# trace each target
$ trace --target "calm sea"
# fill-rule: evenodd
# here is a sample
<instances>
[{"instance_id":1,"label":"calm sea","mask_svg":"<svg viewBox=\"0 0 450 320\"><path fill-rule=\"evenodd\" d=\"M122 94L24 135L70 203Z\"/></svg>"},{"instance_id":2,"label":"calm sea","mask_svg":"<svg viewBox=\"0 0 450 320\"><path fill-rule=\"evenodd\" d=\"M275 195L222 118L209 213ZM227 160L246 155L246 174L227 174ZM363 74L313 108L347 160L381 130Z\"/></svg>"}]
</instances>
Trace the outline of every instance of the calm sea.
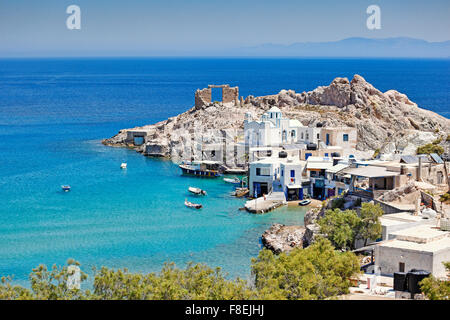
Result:
<instances>
[{"instance_id":1,"label":"calm sea","mask_svg":"<svg viewBox=\"0 0 450 320\"><path fill-rule=\"evenodd\" d=\"M195 90L211 84L228 84L240 87L241 96L274 94L283 89L293 89L300 92L328 84L337 76L350 78L357 72L382 91L395 89L406 94L421 107L449 116L450 84L450 60L323 59L50 59L30 60L0 60L0 275L14 275L19 282L24 282L32 268L40 264L64 264L69 257L81 262L85 270L93 266L126 267L134 271L159 271L164 261L173 261L182 267L188 261L203 262L213 267L220 266L232 277L250 277L250 259L256 256L261 247L259 236L273 222L303 224L304 210L293 208L257 216L238 210L244 202L230 197L231 187L220 180L204 180L182 177L177 167L170 162L146 158L133 151L102 146L99 140L114 135L119 129L153 123L185 111L193 105ZM208 190L208 196L194 201L204 203L204 210L194 211L184 207L188 186L196 186ZM61 184L71 184L72 192L63 194L60 189ZM128 162L128 168L125 172L119 168L121 162Z\"/></svg>"}]
</instances>

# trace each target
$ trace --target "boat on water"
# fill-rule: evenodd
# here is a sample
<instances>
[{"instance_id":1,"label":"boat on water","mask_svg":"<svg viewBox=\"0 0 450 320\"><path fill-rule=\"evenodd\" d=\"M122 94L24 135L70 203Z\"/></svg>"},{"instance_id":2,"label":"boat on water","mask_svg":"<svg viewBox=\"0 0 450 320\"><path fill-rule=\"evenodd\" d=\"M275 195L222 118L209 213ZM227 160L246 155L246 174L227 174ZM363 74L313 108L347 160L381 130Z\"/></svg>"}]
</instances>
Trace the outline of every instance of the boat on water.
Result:
<instances>
[{"instance_id":1,"label":"boat on water","mask_svg":"<svg viewBox=\"0 0 450 320\"><path fill-rule=\"evenodd\" d=\"M223 180L228 183L235 184L240 184L241 182L239 178L235 177L233 178L224 178Z\"/></svg>"},{"instance_id":2,"label":"boat on water","mask_svg":"<svg viewBox=\"0 0 450 320\"><path fill-rule=\"evenodd\" d=\"M299 202L300 207L301 206L305 206L310 204L311 202L311 200L307 199L305 200L303 200Z\"/></svg>"},{"instance_id":3,"label":"boat on water","mask_svg":"<svg viewBox=\"0 0 450 320\"><path fill-rule=\"evenodd\" d=\"M187 199L185 199L185 206L190 208L201 209L202 207L202 205L201 204L197 204L187 201Z\"/></svg>"},{"instance_id":4,"label":"boat on water","mask_svg":"<svg viewBox=\"0 0 450 320\"><path fill-rule=\"evenodd\" d=\"M199 188L193 187L189 187L188 190L190 192L197 195L205 195L207 194L206 191Z\"/></svg>"},{"instance_id":5,"label":"boat on water","mask_svg":"<svg viewBox=\"0 0 450 320\"><path fill-rule=\"evenodd\" d=\"M72 188L68 185L62 185L61 187L64 192L69 192L71 189Z\"/></svg>"},{"instance_id":6,"label":"boat on water","mask_svg":"<svg viewBox=\"0 0 450 320\"><path fill-rule=\"evenodd\" d=\"M236 189L233 195L239 198L244 196L248 194L249 193L249 189L247 188L236 188Z\"/></svg>"},{"instance_id":7,"label":"boat on water","mask_svg":"<svg viewBox=\"0 0 450 320\"><path fill-rule=\"evenodd\" d=\"M126 169L127 167L127 163L122 163L121 165L121 169Z\"/></svg>"},{"instance_id":8,"label":"boat on water","mask_svg":"<svg viewBox=\"0 0 450 320\"><path fill-rule=\"evenodd\" d=\"M178 166L181 168L183 175L188 175L192 176L201 177L215 178L221 176L220 171L219 173L220 164L219 162L211 161L191 161L193 162L183 163Z\"/></svg>"}]
</instances>

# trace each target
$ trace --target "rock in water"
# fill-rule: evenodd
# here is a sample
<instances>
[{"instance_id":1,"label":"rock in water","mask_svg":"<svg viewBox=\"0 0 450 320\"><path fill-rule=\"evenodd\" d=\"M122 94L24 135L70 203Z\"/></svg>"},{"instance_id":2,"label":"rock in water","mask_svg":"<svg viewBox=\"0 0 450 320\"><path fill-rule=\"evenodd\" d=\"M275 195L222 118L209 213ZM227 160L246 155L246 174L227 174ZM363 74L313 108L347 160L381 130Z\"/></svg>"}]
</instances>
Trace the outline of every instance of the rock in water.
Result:
<instances>
[{"instance_id":1,"label":"rock in water","mask_svg":"<svg viewBox=\"0 0 450 320\"><path fill-rule=\"evenodd\" d=\"M266 230L262 236L262 241L265 247L270 250L277 254L284 252L288 252L295 248L303 248L303 239L305 232L305 228L302 226L287 226L280 224L274 224L267 230Z\"/></svg>"}]
</instances>

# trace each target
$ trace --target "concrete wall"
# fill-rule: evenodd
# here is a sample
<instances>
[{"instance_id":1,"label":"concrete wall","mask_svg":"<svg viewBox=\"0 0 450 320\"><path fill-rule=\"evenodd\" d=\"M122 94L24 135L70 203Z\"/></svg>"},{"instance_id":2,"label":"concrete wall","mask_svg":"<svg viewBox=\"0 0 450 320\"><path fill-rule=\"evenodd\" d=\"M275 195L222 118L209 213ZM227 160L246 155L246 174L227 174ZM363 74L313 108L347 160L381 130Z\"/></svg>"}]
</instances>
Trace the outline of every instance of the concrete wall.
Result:
<instances>
[{"instance_id":1,"label":"concrete wall","mask_svg":"<svg viewBox=\"0 0 450 320\"><path fill-rule=\"evenodd\" d=\"M373 198L374 203L380 205L385 214L390 214L403 212L407 212L407 210L397 208L381 201L374 199Z\"/></svg>"},{"instance_id":2,"label":"concrete wall","mask_svg":"<svg viewBox=\"0 0 450 320\"><path fill-rule=\"evenodd\" d=\"M433 273L433 269L434 261L432 252L427 252L413 251L404 249L387 247L380 245L375 247L375 264L381 269L381 273L387 275L391 275L395 272L399 272L399 263L402 262L405 264L405 273L412 269L420 269L428 271Z\"/></svg>"},{"instance_id":3,"label":"concrete wall","mask_svg":"<svg viewBox=\"0 0 450 320\"><path fill-rule=\"evenodd\" d=\"M443 266L443 262L447 262L450 261L450 249L443 251L434 254L433 267L432 271L433 275L439 278L444 278L447 276L447 272L444 265Z\"/></svg>"},{"instance_id":4,"label":"concrete wall","mask_svg":"<svg viewBox=\"0 0 450 320\"><path fill-rule=\"evenodd\" d=\"M272 189L275 174L278 168L279 171L279 166L278 164L266 163L260 163L254 162L256 163L251 163L249 169L249 186L250 196L253 196L254 192L253 183L256 182L263 183L267 183L268 185L269 193ZM256 173L256 169L258 168L268 168L269 172L269 175L265 176L257 176Z\"/></svg>"},{"instance_id":5,"label":"concrete wall","mask_svg":"<svg viewBox=\"0 0 450 320\"><path fill-rule=\"evenodd\" d=\"M145 137L147 136L147 132L145 131L127 131L127 136L125 142L130 144L134 144L134 138L137 137L143 137L145 141Z\"/></svg>"},{"instance_id":6,"label":"concrete wall","mask_svg":"<svg viewBox=\"0 0 450 320\"><path fill-rule=\"evenodd\" d=\"M322 128L321 133L321 141L326 142L327 133L329 136L329 145L334 146L340 146L346 149L356 149L357 139L357 129L349 127L339 127L337 128ZM344 141L343 138L344 134L348 134L348 141Z\"/></svg>"},{"instance_id":7,"label":"concrete wall","mask_svg":"<svg viewBox=\"0 0 450 320\"><path fill-rule=\"evenodd\" d=\"M303 168L301 164L299 163L282 163L280 166L280 181L282 185L283 189L283 191L286 191L286 186L291 184L300 185L301 185L301 181ZM294 170L294 181L292 184L291 181L291 170ZM283 176L281 176L281 172L283 172Z\"/></svg>"}]
</instances>

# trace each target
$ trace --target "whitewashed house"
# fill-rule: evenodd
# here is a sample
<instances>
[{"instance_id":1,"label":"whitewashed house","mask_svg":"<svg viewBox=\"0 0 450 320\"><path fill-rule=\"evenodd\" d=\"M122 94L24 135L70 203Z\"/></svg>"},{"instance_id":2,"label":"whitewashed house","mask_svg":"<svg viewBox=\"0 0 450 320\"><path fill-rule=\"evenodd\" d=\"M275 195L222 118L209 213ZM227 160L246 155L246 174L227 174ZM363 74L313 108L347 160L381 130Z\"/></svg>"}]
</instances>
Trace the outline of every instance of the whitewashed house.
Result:
<instances>
[{"instance_id":1,"label":"whitewashed house","mask_svg":"<svg viewBox=\"0 0 450 320\"><path fill-rule=\"evenodd\" d=\"M244 128L245 144L251 147L270 146L278 146L282 144L289 144L298 142L300 131L304 128L309 128L304 126L297 120L292 120L285 118L283 118L281 110L277 107L272 107L270 110L262 115L260 121L253 120L251 113L246 113L246 117L244 121Z\"/></svg>"},{"instance_id":2,"label":"whitewashed house","mask_svg":"<svg viewBox=\"0 0 450 320\"><path fill-rule=\"evenodd\" d=\"M249 168L249 192L252 197L260 197L264 194L269 194L273 189L273 184L278 178L280 170L280 159L276 158L266 158L261 160L250 163Z\"/></svg>"},{"instance_id":3,"label":"whitewashed house","mask_svg":"<svg viewBox=\"0 0 450 320\"><path fill-rule=\"evenodd\" d=\"M259 121L253 120L251 113L247 111L244 122L244 128L245 144L250 147L272 147L291 144L306 144L313 143L318 145L322 141L326 147L337 146L349 151L356 149L357 137L357 132L356 128L342 127L331 128L313 127L304 126L300 121L286 118L283 117L281 110L277 107L273 107L262 115Z\"/></svg>"},{"instance_id":4,"label":"whitewashed house","mask_svg":"<svg viewBox=\"0 0 450 320\"><path fill-rule=\"evenodd\" d=\"M303 200L305 195L308 194L309 183L309 179L303 178L302 177L305 166L305 162L301 161L297 159L289 159L285 162L280 163L280 180L283 192L285 193L286 198L288 201L297 200Z\"/></svg>"}]
</instances>

